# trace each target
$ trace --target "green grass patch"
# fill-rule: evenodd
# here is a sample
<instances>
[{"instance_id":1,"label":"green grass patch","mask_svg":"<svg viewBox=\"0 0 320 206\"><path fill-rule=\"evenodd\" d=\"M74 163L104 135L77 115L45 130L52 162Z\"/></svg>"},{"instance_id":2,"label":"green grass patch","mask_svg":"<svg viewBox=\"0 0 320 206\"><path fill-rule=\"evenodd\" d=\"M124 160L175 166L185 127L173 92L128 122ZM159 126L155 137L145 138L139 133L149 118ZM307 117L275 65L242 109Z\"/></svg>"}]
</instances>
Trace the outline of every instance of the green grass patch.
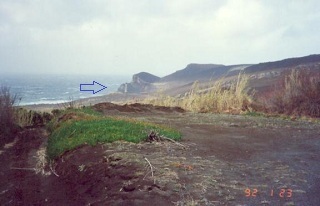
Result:
<instances>
[{"instance_id":1,"label":"green grass patch","mask_svg":"<svg viewBox=\"0 0 320 206\"><path fill-rule=\"evenodd\" d=\"M111 142L121 140L137 143L145 140L149 132L153 130L158 132L160 134L166 136L175 140L179 140L181 138L181 134L177 131L171 128L159 125L127 119L110 117L106 117L81 110L71 110L65 112L50 123L52 132L48 140L47 153L49 158L52 159L57 158L65 152L73 149L85 144L94 145L100 143Z\"/></svg>"},{"instance_id":2,"label":"green grass patch","mask_svg":"<svg viewBox=\"0 0 320 206\"><path fill-rule=\"evenodd\" d=\"M51 133L60 126L68 122L78 120L76 121L83 120L87 120L98 119L99 117L103 117L103 114L100 113L94 110L90 107L85 107L81 109L75 109L59 110L55 110L54 112L54 116L53 120L46 124L46 126L47 130Z\"/></svg>"}]
</instances>

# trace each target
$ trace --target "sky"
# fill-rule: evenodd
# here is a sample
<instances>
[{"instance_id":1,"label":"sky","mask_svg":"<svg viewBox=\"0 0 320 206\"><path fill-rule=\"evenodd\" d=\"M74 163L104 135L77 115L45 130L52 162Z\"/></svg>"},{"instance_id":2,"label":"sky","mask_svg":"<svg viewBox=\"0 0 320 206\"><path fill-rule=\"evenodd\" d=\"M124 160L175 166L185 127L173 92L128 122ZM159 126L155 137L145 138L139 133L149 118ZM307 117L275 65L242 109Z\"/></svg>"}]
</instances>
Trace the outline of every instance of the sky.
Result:
<instances>
[{"instance_id":1,"label":"sky","mask_svg":"<svg viewBox=\"0 0 320 206\"><path fill-rule=\"evenodd\" d=\"M320 53L320 0L292 0L288 1L274 0L74 0L0 0L0 73L15 73L24 74L41 73L129 75L143 71L149 72L159 76L163 76L184 68L190 63L210 63L230 65L235 64L266 62Z\"/></svg>"}]
</instances>

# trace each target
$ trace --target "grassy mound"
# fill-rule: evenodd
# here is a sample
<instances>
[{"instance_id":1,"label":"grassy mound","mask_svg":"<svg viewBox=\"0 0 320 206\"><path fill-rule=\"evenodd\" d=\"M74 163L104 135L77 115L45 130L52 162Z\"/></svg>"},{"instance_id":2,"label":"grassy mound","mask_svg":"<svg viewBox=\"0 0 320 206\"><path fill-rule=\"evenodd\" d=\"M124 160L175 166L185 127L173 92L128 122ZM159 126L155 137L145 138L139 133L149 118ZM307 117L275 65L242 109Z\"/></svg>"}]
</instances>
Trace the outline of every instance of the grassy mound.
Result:
<instances>
[{"instance_id":1,"label":"grassy mound","mask_svg":"<svg viewBox=\"0 0 320 206\"><path fill-rule=\"evenodd\" d=\"M118 118L112 117L105 117L87 109L82 109L78 110L68 110L62 113L51 121L48 128L51 133L48 141L47 152L49 158L52 159L56 158L65 152L73 149L85 144L94 145L100 143L111 142L121 140L137 143L146 139L148 133L153 130L159 132L160 134L176 140L181 139L181 134L176 130L164 126L143 122L136 121L131 119Z\"/></svg>"}]
</instances>

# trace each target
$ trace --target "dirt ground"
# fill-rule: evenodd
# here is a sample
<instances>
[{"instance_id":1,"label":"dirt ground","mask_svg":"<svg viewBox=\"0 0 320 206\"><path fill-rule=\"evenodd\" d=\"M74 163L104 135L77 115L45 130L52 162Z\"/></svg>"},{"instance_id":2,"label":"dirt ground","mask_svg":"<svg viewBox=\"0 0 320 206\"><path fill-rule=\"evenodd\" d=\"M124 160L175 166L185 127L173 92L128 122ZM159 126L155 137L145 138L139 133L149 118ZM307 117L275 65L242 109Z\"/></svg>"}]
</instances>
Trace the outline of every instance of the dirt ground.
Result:
<instances>
[{"instance_id":1,"label":"dirt ground","mask_svg":"<svg viewBox=\"0 0 320 206\"><path fill-rule=\"evenodd\" d=\"M101 104L95 107L107 115L124 116L167 125L175 128L182 132L184 139L180 142L186 147L170 142L157 142L136 144L124 142L116 142L93 147L86 145L66 153L58 160L43 169L45 160L43 155L47 137L46 131L42 128L30 128L20 133L15 140L1 149L0 159L1 163L0 174L0 205L225 205L246 206L259 205L308 206L319 205L320 199L320 124L303 121L292 121L275 118L254 117L235 115L199 114L188 113L176 108L168 108L136 105L119 107L109 104Z\"/></svg>"}]
</instances>

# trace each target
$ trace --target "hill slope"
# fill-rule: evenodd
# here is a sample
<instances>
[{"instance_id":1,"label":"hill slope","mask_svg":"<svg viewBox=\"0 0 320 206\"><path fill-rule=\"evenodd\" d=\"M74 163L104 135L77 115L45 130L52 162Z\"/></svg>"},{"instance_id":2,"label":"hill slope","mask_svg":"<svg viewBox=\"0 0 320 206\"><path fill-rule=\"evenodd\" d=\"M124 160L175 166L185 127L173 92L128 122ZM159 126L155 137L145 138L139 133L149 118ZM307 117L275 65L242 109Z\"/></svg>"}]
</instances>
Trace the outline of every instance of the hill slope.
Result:
<instances>
[{"instance_id":1,"label":"hill slope","mask_svg":"<svg viewBox=\"0 0 320 206\"><path fill-rule=\"evenodd\" d=\"M291 58L278 61L255 64L224 65L220 64L199 64L193 63L188 65L184 68L166 76L160 78L148 73L140 73L133 76L133 81L127 85L127 92L132 93L148 93L156 91L158 89L162 89L166 93L172 95L182 94L190 89L194 81L198 81L204 85L222 78L229 80L236 78L239 73L242 72L250 76L250 86L256 88L265 88L273 85L282 72L291 69L307 68L310 69L319 69L320 73L320 54L316 54L303 57ZM119 89L120 93L125 91L125 83Z\"/></svg>"},{"instance_id":2,"label":"hill slope","mask_svg":"<svg viewBox=\"0 0 320 206\"><path fill-rule=\"evenodd\" d=\"M263 71L275 69L284 68L295 67L301 65L319 63L320 61L320 55L309 55L309 56L293 58L286 59L278 61L273 62L269 62L261 63L247 67L245 70L245 73L261 72Z\"/></svg>"}]
</instances>

